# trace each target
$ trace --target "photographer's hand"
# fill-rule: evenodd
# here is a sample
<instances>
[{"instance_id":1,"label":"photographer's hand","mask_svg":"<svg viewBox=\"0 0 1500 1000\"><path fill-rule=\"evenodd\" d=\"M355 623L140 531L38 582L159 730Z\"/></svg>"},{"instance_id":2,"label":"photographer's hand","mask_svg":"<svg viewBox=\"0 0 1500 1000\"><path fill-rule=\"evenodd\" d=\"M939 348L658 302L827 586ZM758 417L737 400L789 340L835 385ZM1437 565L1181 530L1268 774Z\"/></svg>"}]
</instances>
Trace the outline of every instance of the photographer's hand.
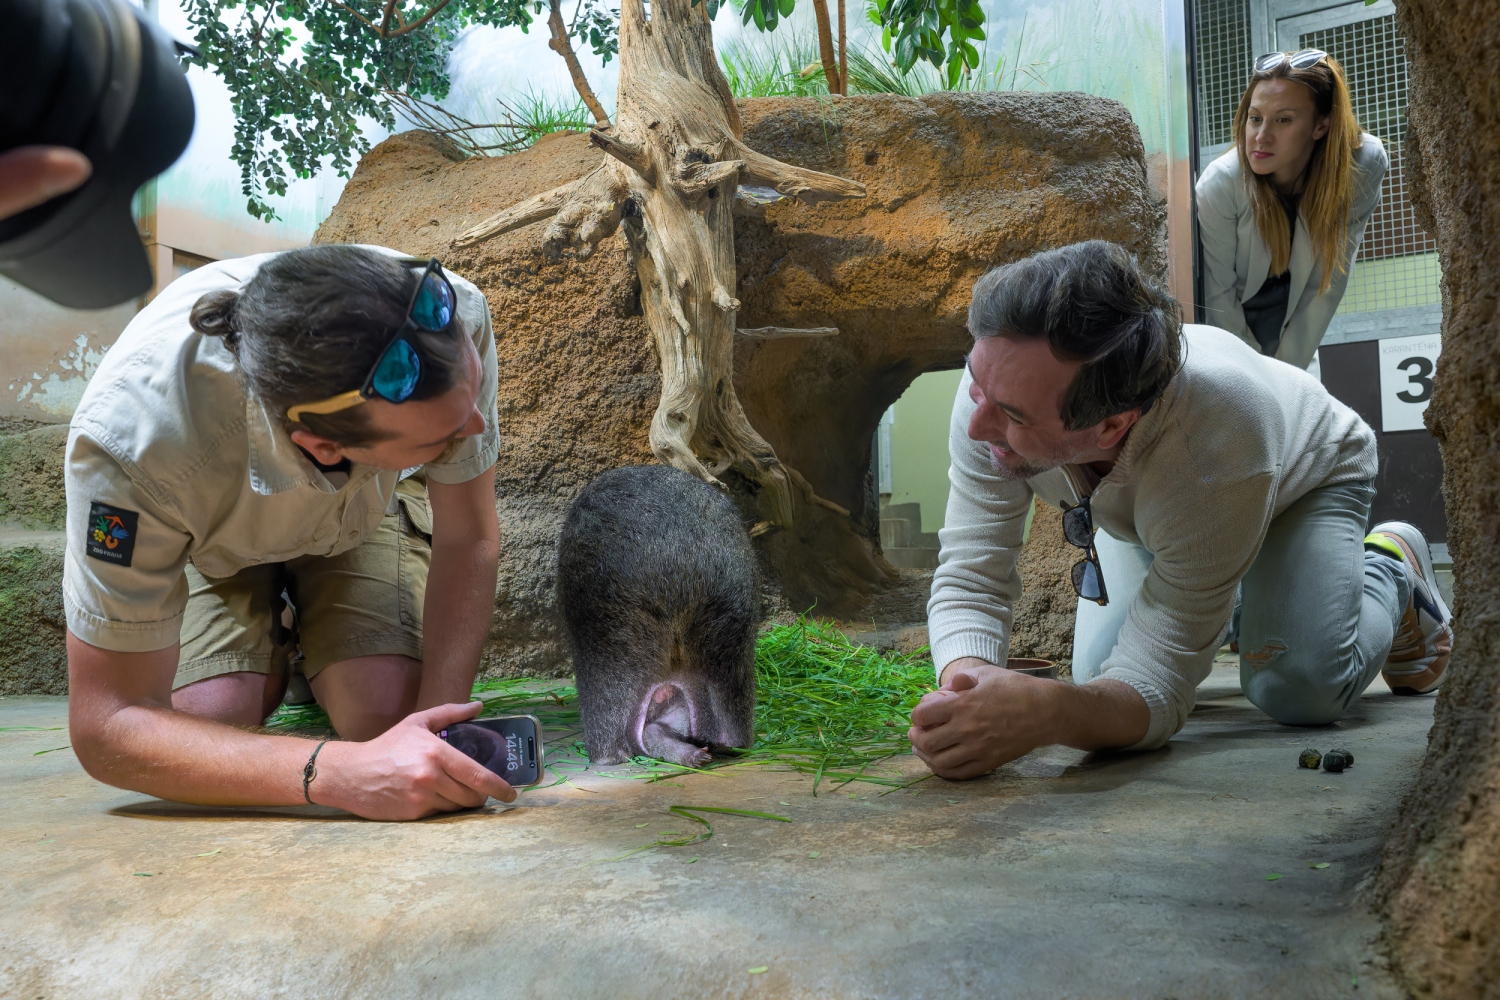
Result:
<instances>
[{"instance_id":1,"label":"photographer's hand","mask_svg":"<svg viewBox=\"0 0 1500 1000\"><path fill-rule=\"evenodd\" d=\"M79 187L87 180L93 170L89 160L77 151L67 147L45 146L24 146L0 154L0 219L5 219Z\"/></svg>"},{"instance_id":2,"label":"photographer's hand","mask_svg":"<svg viewBox=\"0 0 1500 1000\"><path fill-rule=\"evenodd\" d=\"M500 777L433 734L445 727L477 716L483 705L479 702L441 705L409 716L377 738L364 743L336 742L326 745L317 760L318 774L309 788L314 803L336 806L372 820L406 820L480 806L491 796L506 802L515 801L516 791Z\"/></svg>"}]
</instances>

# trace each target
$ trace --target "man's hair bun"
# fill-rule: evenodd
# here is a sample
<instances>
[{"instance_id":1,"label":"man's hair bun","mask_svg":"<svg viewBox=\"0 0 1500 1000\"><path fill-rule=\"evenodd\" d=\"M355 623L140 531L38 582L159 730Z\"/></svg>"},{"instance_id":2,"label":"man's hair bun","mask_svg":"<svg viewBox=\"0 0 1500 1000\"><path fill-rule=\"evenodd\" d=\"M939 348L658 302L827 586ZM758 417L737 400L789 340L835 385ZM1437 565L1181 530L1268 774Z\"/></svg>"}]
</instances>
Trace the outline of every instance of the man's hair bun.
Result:
<instances>
[{"instance_id":1,"label":"man's hair bun","mask_svg":"<svg viewBox=\"0 0 1500 1000\"><path fill-rule=\"evenodd\" d=\"M202 295L191 309L190 322L194 330L205 336L231 338L237 331L235 323L236 312L240 297L237 292L229 290L219 290Z\"/></svg>"}]
</instances>

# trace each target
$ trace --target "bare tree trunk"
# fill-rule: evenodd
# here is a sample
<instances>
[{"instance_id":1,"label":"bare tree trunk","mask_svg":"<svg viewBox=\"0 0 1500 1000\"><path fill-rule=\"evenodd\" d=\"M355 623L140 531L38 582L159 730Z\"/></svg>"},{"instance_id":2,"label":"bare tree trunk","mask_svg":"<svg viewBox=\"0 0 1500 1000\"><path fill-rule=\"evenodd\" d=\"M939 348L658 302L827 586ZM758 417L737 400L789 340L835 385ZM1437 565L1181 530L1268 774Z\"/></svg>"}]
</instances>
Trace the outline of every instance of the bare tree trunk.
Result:
<instances>
[{"instance_id":1,"label":"bare tree trunk","mask_svg":"<svg viewBox=\"0 0 1500 1000\"><path fill-rule=\"evenodd\" d=\"M547 45L561 56L565 62L576 90L600 127L610 127L610 120L590 86L573 49L560 8L560 0L551 0L548 24L551 37Z\"/></svg>"},{"instance_id":2,"label":"bare tree trunk","mask_svg":"<svg viewBox=\"0 0 1500 1000\"><path fill-rule=\"evenodd\" d=\"M738 110L714 53L707 5L689 0L653 0L649 18L642 0L623 0L621 15L617 125L593 129L590 140L608 155L589 176L509 208L461 235L454 245L469 245L552 216L543 240L544 252L555 255L570 247L585 258L600 241L623 227L641 283L643 311L659 352L662 381L660 402L649 433L656 457L718 486L730 471L750 486L740 491L759 511L758 535L779 527L786 535L775 543L786 556L781 569L817 582L801 591L819 593L820 610L857 607L864 595L896 574L838 505L817 496L802 475L782 464L745 415L731 381L737 310L733 214L738 184L772 188L782 197L812 202L865 196L863 184L774 160L744 145ZM825 67L832 69L832 47L824 31Z\"/></svg>"},{"instance_id":3,"label":"bare tree trunk","mask_svg":"<svg viewBox=\"0 0 1500 1000\"><path fill-rule=\"evenodd\" d=\"M840 84L839 94L847 96L848 92L848 69L846 43L847 28L846 23L846 5L845 0L838 0L838 53Z\"/></svg>"},{"instance_id":4,"label":"bare tree trunk","mask_svg":"<svg viewBox=\"0 0 1500 1000\"><path fill-rule=\"evenodd\" d=\"M830 94L842 94L840 71L835 59L827 0L813 0L818 36L820 58Z\"/></svg>"}]
</instances>

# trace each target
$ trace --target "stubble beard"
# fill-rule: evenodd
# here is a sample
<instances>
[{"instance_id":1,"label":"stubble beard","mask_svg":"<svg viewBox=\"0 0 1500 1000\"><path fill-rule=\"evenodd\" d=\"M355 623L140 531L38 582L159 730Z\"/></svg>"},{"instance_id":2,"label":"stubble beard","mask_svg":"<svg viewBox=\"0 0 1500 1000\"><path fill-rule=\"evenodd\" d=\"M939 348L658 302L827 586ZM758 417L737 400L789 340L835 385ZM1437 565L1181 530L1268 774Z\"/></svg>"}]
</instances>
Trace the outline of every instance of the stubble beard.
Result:
<instances>
[{"instance_id":1,"label":"stubble beard","mask_svg":"<svg viewBox=\"0 0 1500 1000\"><path fill-rule=\"evenodd\" d=\"M990 463L997 474L1002 478L1019 481L1033 478L1060 466L1063 461L1044 462L1025 460L1015 465L1008 465L1000 460L992 446L987 446Z\"/></svg>"}]
</instances>

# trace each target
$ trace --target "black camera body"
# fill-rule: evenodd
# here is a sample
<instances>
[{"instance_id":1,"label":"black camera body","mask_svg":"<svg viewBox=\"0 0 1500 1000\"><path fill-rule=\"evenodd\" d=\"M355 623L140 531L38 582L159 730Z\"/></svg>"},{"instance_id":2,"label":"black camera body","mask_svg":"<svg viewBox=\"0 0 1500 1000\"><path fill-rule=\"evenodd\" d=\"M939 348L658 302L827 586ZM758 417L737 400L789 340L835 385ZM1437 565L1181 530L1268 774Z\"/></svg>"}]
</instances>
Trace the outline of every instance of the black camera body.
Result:
<instances>
[{"instance_id":1,"label":"black camera body","mask_svg":"<svg viewBox=\"0 0 1500 1000\"><path fill-rule=\"evenodd\" d=\"M195 115L192 94L172 40L127 0L0 0L0 92L7 96L0 108L0 153L29 144L73 147L89 158L94 170L84 186L0 222L0 273L68 308L105 308L144 294L152 286L152 272L130 208L137 188L175 163L191 137Z\"/></svg>"}]
</instances>

